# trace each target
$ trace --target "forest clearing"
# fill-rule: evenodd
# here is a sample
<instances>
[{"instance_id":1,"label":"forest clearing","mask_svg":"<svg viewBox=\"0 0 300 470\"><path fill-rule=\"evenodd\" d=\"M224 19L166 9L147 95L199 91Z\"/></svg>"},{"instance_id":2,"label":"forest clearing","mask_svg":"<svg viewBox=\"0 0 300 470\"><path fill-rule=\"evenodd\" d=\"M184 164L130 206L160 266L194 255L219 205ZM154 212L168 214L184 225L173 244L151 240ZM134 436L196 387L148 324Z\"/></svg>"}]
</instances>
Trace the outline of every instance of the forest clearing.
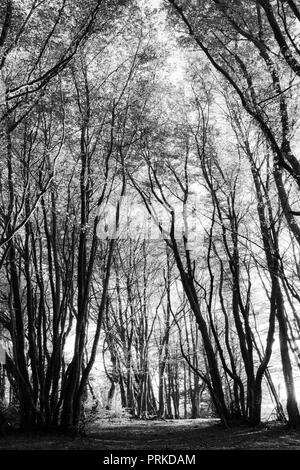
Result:
<instances>
[{"instance_id":1,"label":"forest clearing","mask_svg":"<svg viewBox=\"0 0 300 470\"><path fill-rule=\"evenodd\" d=\"M163 449L212 450L299 449L300 407L300 0L0 0L0 449L56 450Z\"/></svg>"}]
</instances>

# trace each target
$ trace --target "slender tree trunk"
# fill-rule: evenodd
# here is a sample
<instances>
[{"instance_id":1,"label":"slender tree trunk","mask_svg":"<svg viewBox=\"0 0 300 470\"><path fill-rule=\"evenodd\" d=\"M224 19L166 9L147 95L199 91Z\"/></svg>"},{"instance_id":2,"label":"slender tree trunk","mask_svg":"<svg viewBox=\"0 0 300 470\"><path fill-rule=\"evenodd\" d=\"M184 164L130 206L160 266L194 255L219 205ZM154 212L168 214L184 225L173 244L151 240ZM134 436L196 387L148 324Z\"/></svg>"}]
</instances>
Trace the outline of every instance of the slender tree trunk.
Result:
<instances>
[{"instance_id":1,"label":"slender tree trunk","mask_svg":"<svg viewBox=\"0 0 300 470\"><path fill-rule=\"evenodd\" d=\"M290 357L289 349L288 334L287 325L285 316L283 300L280 286L278 284L277 297L277 318L279 326L280 351L281 353L282 366L287 395L287 405L288 421L290 426L293 427L299 426L300 422L300 416L296 398L295 387L292 365Z\"/></svg>"}]
</instances>

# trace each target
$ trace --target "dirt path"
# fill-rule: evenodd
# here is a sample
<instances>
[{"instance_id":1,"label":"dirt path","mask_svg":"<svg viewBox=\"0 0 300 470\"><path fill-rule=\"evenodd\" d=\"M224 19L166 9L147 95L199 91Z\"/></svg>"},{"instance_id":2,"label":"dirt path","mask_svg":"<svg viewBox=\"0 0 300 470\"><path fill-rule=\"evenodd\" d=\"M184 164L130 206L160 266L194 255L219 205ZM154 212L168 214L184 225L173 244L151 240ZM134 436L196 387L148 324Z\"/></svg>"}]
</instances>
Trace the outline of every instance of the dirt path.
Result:
<instances>
[{"instance_id":1,"label":"dirt path","mask_svg":"<svg viewBox=\"0 0 300 470\"><path fill-rule=\"evenodd\" d=\"M89 429L87 437L69 437L53 435L41 436L26 436L22 435L10 436L0 438L0 449L18 450L16 449L37 450L47 449L52 450L155 450L204 450L231 449L238 450L251 449L264 450L268 449L287 450L300 450L300 431L287 431L282 426L270 425L254 428L240 426L229 430L220 425L217 420L202 420L149 421L124 421L102 422L94 425Z\"/></svg>"}]
</instances>

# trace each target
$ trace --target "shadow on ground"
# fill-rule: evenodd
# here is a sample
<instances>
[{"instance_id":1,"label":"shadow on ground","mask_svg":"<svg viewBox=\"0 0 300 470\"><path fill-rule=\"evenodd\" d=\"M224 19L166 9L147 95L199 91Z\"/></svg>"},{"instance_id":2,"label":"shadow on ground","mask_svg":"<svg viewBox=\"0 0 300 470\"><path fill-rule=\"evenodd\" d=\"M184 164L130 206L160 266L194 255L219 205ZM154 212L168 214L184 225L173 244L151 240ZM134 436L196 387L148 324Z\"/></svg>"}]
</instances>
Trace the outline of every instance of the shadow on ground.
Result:
<instances>
[{"instance_id":1,"label":"shadow on ground","mask_svg":"<svg viewBox=\"0 0 300 470\"><path fill-rule=\"evenodd\" d=\"M257 428L251 428L244 425L229 429L224 428L217 420L206 420L198 419L196 420L139 421L132 420L124 421L107 421L93 424L88 430L86 437L76 437L52 435L34 436L18 434L0 438L0 449L14 449L39 450L43 449L56 450L132 450L203 450L232 449L239 450L243 449L264 450L274 449L281 450L300 450L300 431L285 430L283 426L271 423Z\"/></svg>"}]
</instances>

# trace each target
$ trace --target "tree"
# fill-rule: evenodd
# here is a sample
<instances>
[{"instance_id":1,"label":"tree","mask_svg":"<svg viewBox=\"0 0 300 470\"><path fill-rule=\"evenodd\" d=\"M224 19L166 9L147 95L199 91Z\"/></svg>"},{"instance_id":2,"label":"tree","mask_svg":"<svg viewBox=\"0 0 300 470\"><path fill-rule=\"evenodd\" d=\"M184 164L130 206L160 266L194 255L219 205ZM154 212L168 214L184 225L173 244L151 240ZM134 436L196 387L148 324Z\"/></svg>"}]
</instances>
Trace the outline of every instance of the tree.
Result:
<instances>
[{"instance_id":1,"label":"tree","mask_svg":"<svg viewBox=\"0 0 300 470\"><path fill-rule=\"evenodd\" d=\"M282 178L282 171L287 172L298 186L299 184L299 163L292 150L291 139L293 124L293 107L291 100L295 84L293 74L297 71L297 61L294 56L295 50L295 24L299 20L294 10L280 5L276 14L273 6L267 1L239 2L238 10L235 3L230 1L226 2L212 1L205 2L204 11L192 20L190 3L183 9L176 1L170 1L171 6L185 25L190 35L215 69L222 75L237 94L243 107L262 131L274 155L274 169L277 187L286 219L298 242L299 240L299 227L289 204ZM278 55L283 55L284 64ZM276 18L278 14L280 28ZM246 63L244 57L250 58ZM206 42L210 37L210 45Z\"/></svg>"},{"instance_id":2,"label":"tree","mask_svg":"<svg viewBox=\"0 0 300 470\"><path fill-rule=\"evenodd\" d=\"M297 8L293 1L287 5L279 4L277 11L269 1L238 2L238 10L235 2L207 1L200 9L196 6L196 15L191 15L192 9L190 2L183 7L177 2L170 0L170 6L183 23L192 39L204 54L212 66L221 74L236 93L243 107L261 131L274 157L273 174L285 219L297 242L299 241L299 228L289 202L282 175L283 171L287 172L294 182L299 186L299 163L291 148L292 120L291 116L292 108L289 99L292 95L293 83L293 74L298 74L297 54L299 53L295 41L295 24L299 19ZM282 361L288 392L288 411L290 425L297 425L299 421L299 414L295 398L292 376L292 369L288 349L287 325L284 315L283 297L277 280L274 276L272 290L273 294L277 292L279 296L274 296L274 305L280 330ZM269 258L269 270L272 274L280 269L277 260L274 265L274 248L279 258L277 234L272 248L265 245L266 256L271 252L273 261ZM261 191L257 174L252 172L258 197ZM266 224L260 210L261 230L265 230ZM267 240L267 233L265 233L262 240ZM262 83L262 75L267 82Z\"/></svg>"},{"instance_id":3,"label":"tree","mask_svg":"<svg viewBox=\"0 0 300 470\"><path fill-rule=\"evenodd\" d=\"M78 430L89 375L96 357L103 318L105 314L115 238L100 241L99 228L103 222L102 210L114 190L117 202L113 215L116 227L119 220L119 200L124 194L126 183L123 176L122 160L130 148L135 131L130 112L132 102L131 87L140 63L138 54L142 39L137 37L135 54L128 49L115 56L115 63L106 64L102 52L102 41L107 41L106 47L113 49L116 41L121 40L117 32L106 31L103 38L100 27L97 46L100 52L87 64L84 57L93 58L96 45L89 43L77 50L77 55L58 82L60 86L57 92L53 82L48 86L38 104L25 116L10 136L13 143L11 154L25 180L15 183L9 180L8 191L12 206L17 198L27 221L8 242L7 254L3 258L7 280L5 294L2 299L1 321L11 337L12 350L8 357L7 368L17 384L18 396L21 408L22 424L24 428L59 426L65 430ZM52 162L60 157L60 172L53 174ZM95 319L95 330L91 336L89 324L91 312ZM40 205L31 206L32 196L38 191ZM118 86L113 86L110 80L113 75L118 76ZM98 72L91 73L96 61L100 67ZM94 300L96 280L98 305ZM86 349L88 338L92 340L90 349ZM44 191L46 180L49 189ZM98 262L101 270L97 276Z\"/></svg>"}]
</instances>

